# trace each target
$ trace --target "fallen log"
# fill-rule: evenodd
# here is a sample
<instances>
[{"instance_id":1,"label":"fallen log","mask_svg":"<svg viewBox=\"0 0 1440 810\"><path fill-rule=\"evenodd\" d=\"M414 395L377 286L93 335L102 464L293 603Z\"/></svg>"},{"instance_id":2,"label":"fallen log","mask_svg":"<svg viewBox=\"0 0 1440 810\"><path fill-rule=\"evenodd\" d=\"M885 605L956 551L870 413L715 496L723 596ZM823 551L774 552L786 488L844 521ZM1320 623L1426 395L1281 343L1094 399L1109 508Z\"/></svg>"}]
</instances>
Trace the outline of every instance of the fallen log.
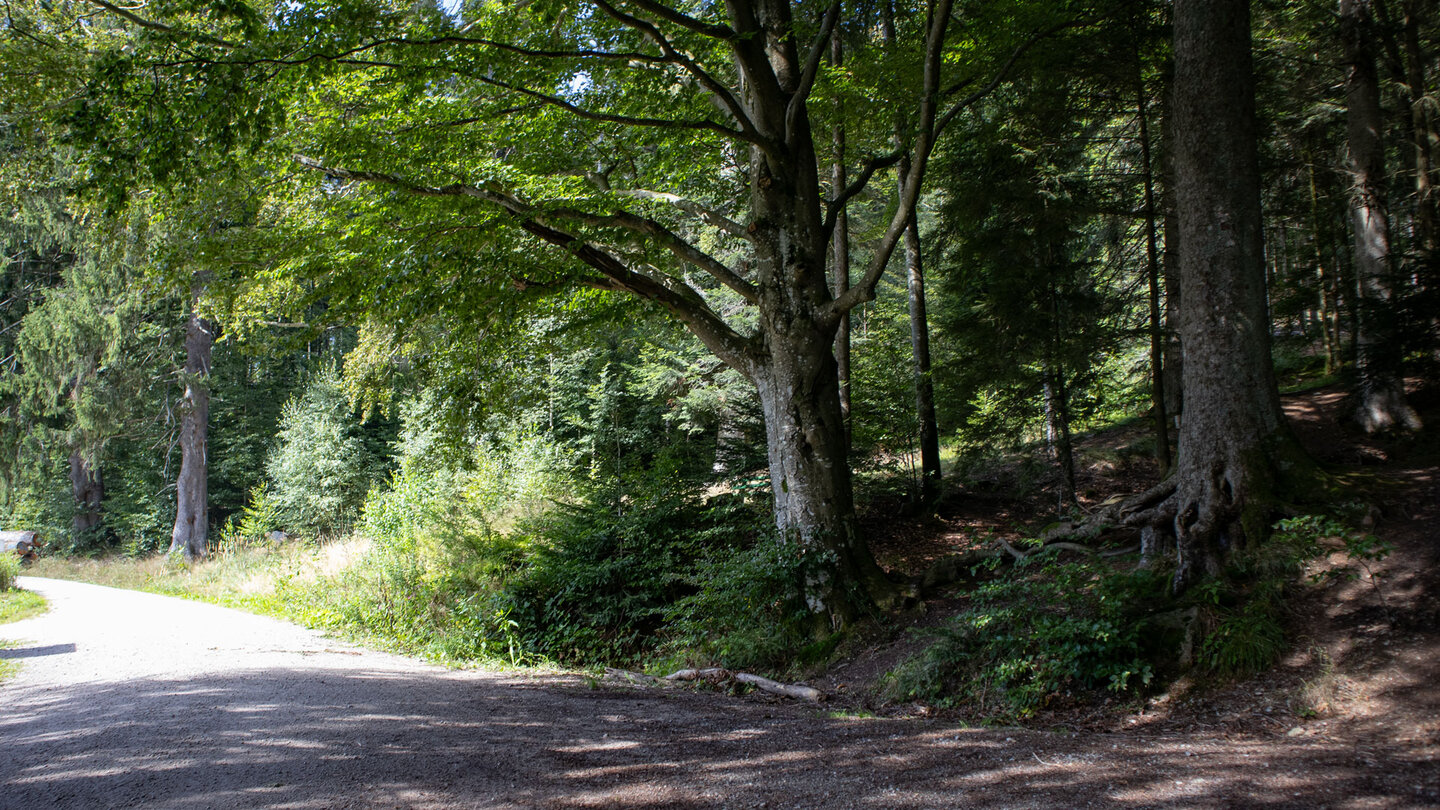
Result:
<instances>
[{"instance_id":1,"label":"fallen log","mask_svg":"<svg viewBox=\"0 0 1440 810\"><path fill-rule=\"evenodd\" d=\"M767 692L794 699L812 702L819 702L825 699L824 693L817 689L801 684L784 684L748 673L738 672L733 674L736 681L745 683Z\"/></svg>"},{"instance_id":2,"label":"fallen log","mask_svg":"<svg viewBox=\"0 0 1440 810\"><path fill-rule=\"evenodd\" d=\"M825 700L825 694L819 690L802 684L785 684L749 673L735 672L721 668L706 668L704 669L683 669L663 677L667 681L704 681L717 684L732 681L744 683L766 692L793 699L817 702Z\"/></svg>"}]
</instances>

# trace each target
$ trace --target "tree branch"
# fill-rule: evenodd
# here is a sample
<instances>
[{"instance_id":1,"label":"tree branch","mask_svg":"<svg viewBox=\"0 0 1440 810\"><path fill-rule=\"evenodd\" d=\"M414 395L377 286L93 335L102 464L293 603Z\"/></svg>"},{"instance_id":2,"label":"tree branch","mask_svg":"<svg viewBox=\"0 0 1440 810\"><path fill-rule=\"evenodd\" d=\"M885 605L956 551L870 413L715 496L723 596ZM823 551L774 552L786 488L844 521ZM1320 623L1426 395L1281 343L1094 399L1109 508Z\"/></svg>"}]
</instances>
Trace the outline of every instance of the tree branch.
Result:
<instances>
[{"instance_id":1,"label":"tree branch","mask_svg":"<svg viewBox=\"0 0 1440 810\"><path fill-rule=\"evenodd\" d=\"M730 41L736 37L736 32L727 26L718 24L707 23L689 16L654 0L626 0L631 4L655 16L695 33L715 39Z\"/></svg>"},{"instance_id":2,"label":"tree branch","mask_svg":"<svg viewBox=\"0 0 1440 810\"><path fill-rule=\"evenodd\" d=\"M722 109L729 113L740 128L758 138L756 127L741 103L727 87L687 55L677 50L658 27L647 21L621 11L605 0L596 0L598 6L615 19L647 36L660 48L666 60L678 65L691 74L711 95Z\"/></svg>"},{"instance_id":3,"label":"tree branch","mask_svg":"<svg viewBox=\"0 0 1440 810\"><path fill-rule=\"evenodd\" d=\"M731 235L748 241L753 240L753 235L741 224L712 209L702 206L691 200L674 194L640 189L613 190L614 194L667 203L688 214Z\"/></svg>"},{"instance_id":4,"label":"tree branch","mask_svg":"<svg viewBox=\"0 0 1440 810\"><path fill-rule=\"evenodd\" d=\"M786 111L786 143L792 142L796 136L795 128L799 112L808 99L816 80L822 59L829 50L828 43L841 11L841 0L834 0L823 18L821 29L812 43L797 87L788 103Z\"/></svg>"},{"instance_id":5,"label":"tree branch","mask_svg":"<svg viewBox=\"0 0 1440 810\"><path fill-rule=\"evenodd\" d=\"M876 171L895 165L904 157L904 151L897 150L886 155L871 157L864 163L856 179L839 192L835 198L827 202L827 210L824 225L827 234L833 230L835 220L841 210L866 187Z\"/></svg>"},{"instance_id":6,"label":"tree branch","mask_svg":"<svg viewBox=\"0 0 1440 810\"><path fill-rule=\"evenodd\" d=\"M1006 61L991 79L983 86L957 102L939 119L936 125L937 133L942 131L965 109L983 99L999 87L1008 76L1011 70L1023 54L1040 41L1060 31L1080 24L1080 20L1071 20L1034 34L1014 49ZM946 93L957 91L964 83Z\"/></svg>"},{"instance_id":7,"label":"tree branch","mask_svg":"<svg viewBox=\"0 0 1440 810\"><path fill-rule=\"evenodd\" d=\"M587 281L591 286L628 292L659 303L679 319L722 360L747 376L753 375L745 340L709 308L697 292L687 287L682 291L670 288L653 278L634 271L613 255L571 234L559 230L541 221L545 213L571 217L583 224L613 225L648 234L665 242L667 233L677 243L665 245L674 253L689 245L659 224L625 212L611 216L595 215L577 211L547 212L505 193L460 182L437 187L417 184L392 174L327 167L312 158L294 154L293 160L302 167L339 179L388 185L419 196L466 196L492 204L516 217L521 228L544 241L566 249L588 266L600 272L604 279ZM733 280L748 288L749 284L723 266L719 265ZM691 246L697 258L709 258Z\"/></svg>"},{"instance_id":8,"label":"tree branch","mask_svg":"<svg viewBox=\"0 0 1440 810\"><path fill-rule=\"evenodd\" d=\"M532 219L520 218L520 227L543 241L565 249L582 262L600 273L604 280L586 280L587 284L596 288L627 292L658 303L683 323L721 360L748 377L753 377L746 341L707 306L697 294L685 295L648 276L631 270L617 258L591 244Z\"/></svg>"},{"instance_id":9,"label":"tree branch","mask_svg":"<svg viewBox=\"0 0 1440 810\"><path fill-rule=\"evenodd\" d=\"M142 28L173 34L182 34L192 37L198 41L230 49L239 48L237 44L218 38L186 31L180 31L171 26L142 17L129 10L113 4L104 0L87 0L92 4L120 17Z\"/></svg>"},{"instance_id":10,"label":"tree branch","mask_svg":"<svg viewBox=\"0 0 1440 810\"><path fill-rule=\"evenodd\" d=\"M836 319L861 303L873 300L876 287L900 238L906 229L919 198L921 181L936 139L936 120L944 39L954 0L937 0L927 25L918 132L908 173L902 178L899 204L866 272L857 284L824 306L823 314L828 319Z\"/></svg>"}]
</instances>

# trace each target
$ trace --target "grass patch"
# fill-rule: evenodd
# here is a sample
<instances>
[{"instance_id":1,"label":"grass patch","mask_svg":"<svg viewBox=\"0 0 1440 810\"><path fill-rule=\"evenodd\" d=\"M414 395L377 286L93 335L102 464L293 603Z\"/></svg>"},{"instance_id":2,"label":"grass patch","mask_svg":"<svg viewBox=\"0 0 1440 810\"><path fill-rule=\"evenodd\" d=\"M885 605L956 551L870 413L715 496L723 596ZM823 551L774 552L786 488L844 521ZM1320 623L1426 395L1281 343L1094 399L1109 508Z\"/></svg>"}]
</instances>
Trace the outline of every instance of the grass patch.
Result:
<instances>
[{"instance_id":1,"label":"grass patch","mask_svg":"<svg viewBox=\"0 0 1440 810\"><path fill-rule=\"evenodd\" d=\"M21 667L21 662L17 660L0 658L0 684L4 683L16 675L19 671ZM19 645L19 642L2 639L0 639L0 649L10 649Z\"/></svg>"},{"instance_id":2,"label":"grass patch","mask_svg":"<svg viewBox=\"0 0 1440 810\"><path fill-rule=\"evenodd\" d=\"M308 627L327 630L368 645L453 664L481 662L494 666L516 666L535 662L513 643L513 627L491 602L464 584L441 578L410 549L381 546L358 536L324 542L262 542L221 547L206 560L192 565L167 555L81 559L47 558L37 563L31 574L197 600L290 620Z\"/></svg>"},{"instance_id":3,"label":"grass patch","mask_svg":"<svg viewBox=\"0 0 1440 810\"><path fill-rule=\"evenodd\" d=\"M48 609L48 604L44 598L33 592L17 589L0 592L0 624L15 622L43 613Z\"/></svg>"}]
</instances>

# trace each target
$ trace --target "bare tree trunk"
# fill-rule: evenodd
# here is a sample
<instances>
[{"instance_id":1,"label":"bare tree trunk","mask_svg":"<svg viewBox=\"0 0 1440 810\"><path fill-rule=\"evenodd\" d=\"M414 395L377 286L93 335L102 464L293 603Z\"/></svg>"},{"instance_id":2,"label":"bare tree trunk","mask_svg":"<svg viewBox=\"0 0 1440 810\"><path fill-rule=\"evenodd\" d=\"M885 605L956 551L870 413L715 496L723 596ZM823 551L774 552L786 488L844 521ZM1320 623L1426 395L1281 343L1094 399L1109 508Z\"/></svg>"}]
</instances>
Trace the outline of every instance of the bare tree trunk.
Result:
<instances>
[{"instance_id":1,"label":"bare tree trunk","mask_svg":"<svg viewBox=\"0 0 1440 810\"><path fill-rule=\"evenodd\" d=\"M1152 388L1152 406L1156 444L1155 457L1162 476L1168 473L1173 463L1170 446L1169 417L1167 412L1164 364L1165 343L1160 300L1160 264L1158 250L1157 215L1146 94L1143 79L1137 69L1137 108L1144 181L1148 299L1149 313L1148 321Z\"/></svg>"},{"instance_id":2,"label":"bare tree trunk","mask_svg":"<svg viewBox=\"0 0 1440 810\"><path fill-rule=\"evenodd\" d=\"M1175 195L1176 185L1174 151L1175 134L1173 109L1165 109L1161 117L1161 168L1162 182L1161 197L1163 238L1162 269L1165 294L1164 308L1165 344L1162 368L1164 380L1165 410L1173 428L1177 429L1181 426L1184 401L1183 375L1184 355L1180 329L1183 290L1180 280L1179 261L1180 234ZM1168 89L1166 99L1173 95L1173 75Z\"/></svg>"},{"instance_id":3,"label":"bare tree trunk","mask_svg":"<svg viewBox=\"0 0 1440 810\"><path fill-rule=\"evenodd\" d=\"M803 587L810 611L842 627L870 604L890 608L899 594L875 561L860 531L855 513L832 344L834 334L816 330L798 330L784 336L791 344L770 354L772 361L756 368L753 376L764 412L777 529L806 555ZM782 335L768 335L772 346Z\"/></svg>"},{"instance_id":4,"label":"bare tree trunk","mask_svg":"<svg viewBox=\"0 0 1440 810\"><path fill-rule=\"evenodd\" d=\"M847 447L851 444L852 433L851 410L851 315L848 311L841 316L835 343L841 413L844 422ZM843 206L837 211L832 239L831 287L836 298L850 288L850 261L848 208ZM848 184L846 164L846 136L843 123L836 123L833 128L832 137L834 156L832 167L832 196L838 197ZM838 26L831 39L831 55L833 64L839 67L843 62L843 50Z\"/></svg>"},{"instance_id":5,"label":"bare tree trunk","mask_svg":"<svg viewBox=\"0 0 1440 810\"><path fill-rule=\"evenodd\" d=\"M1177 592L1218 571L1228 549L1267 534L1275 488L1287 466L1306 462L1283 425L1270 356L1270 335L1265 304L1265 276L1248 0L1175 0L1173 128L1180 271L1182 279L1185 411L1175 471L1169 479L1131 505L1130 523L1149 528L1153 545L1172 535L1177 538L1177 564L1172 585Z\"/></svg>"},{"instance_id":6,"label":"bare tree trunk","mask_svg":"<svg viewBox=\"0 0 1440 810\"><path fill-rule=\"evenodd\" d=\"M171 553L182 553L187 561L203 559L207 552L208 526L208 466L207 443L209 407L208 379L213 341L213 328L192 311L187 321L185 341L186 359L184 368L185 390L180 413L181 422L180 441L182 460L177 482L177 513L172 535Z\"/></svg>"},{"instance_id":7,"label":"bare tree trunk","mask_svg":"<svg viewBox=\"0 0 1440 810\"><path fill-rule=\"evenodd\" d=\"M69 459L69 475L75 507L75 511L72 521L72 537L76 542L98 530L103 523L102 506L104 487L101 471L93 466L79 447L72 449Z\"/></svg>"},{"instance_id":8,"label":"bare tree trunk","mask_svg":"<svg viewBox=\"0 0 1440 810\"><path fill-rule=\"evenodd\" d=\"M1065 383L1059 371L1048 364L1043 373L1043 390L1045 405L1046 440L1051 452L1052 459L1056 464L1061 474L1061 488L1058 501L1061 511L1077 503L1073 442L1069 425L1068 400Z\"/></svg>"},{"instance_id":9,"label":"bare tree trunk","mask_svg":"<svg viewBox=\"0 0 1440 810\"><path fill-rule=\"evenodd\" d=\"M933 502L940 494L941 466L930 352L927 307L918 220L913 210L904 235L904 254L907 273L907 287L912 353L912 363L921 465L920 500L923 504ZM901 161L901 178L908 173L908 161ZM902 179L901 194L905 193Z\"/></svg>"},{"instance_id":10,"label":"bare tree trunk","mask_svg":"<svg viewBox=\"0 0 1440 810\"><path fill-rule=\"evenodd\" d=\"M1391 264L1387 214L1385 205L1383 124L1369 0L1340 0L1340 17L1349 72L1346 83L1349 162L1352 175L1352 215L1355 238L1355 262L1359 311L1359 332L1357 336L1358 405L1355 418L1367 434L1393 429L1419 430L1421 421L1405 399L1396 324L1394 280Z\"/></svg>"}]
</instances>

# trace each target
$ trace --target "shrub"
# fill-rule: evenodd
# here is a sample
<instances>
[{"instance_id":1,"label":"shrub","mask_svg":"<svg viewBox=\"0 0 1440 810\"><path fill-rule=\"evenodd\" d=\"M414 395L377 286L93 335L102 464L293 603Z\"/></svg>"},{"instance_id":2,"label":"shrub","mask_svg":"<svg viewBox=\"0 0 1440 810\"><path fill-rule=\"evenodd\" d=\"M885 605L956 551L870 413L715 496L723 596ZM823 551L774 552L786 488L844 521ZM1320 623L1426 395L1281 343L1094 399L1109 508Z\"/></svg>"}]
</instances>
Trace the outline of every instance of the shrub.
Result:
<instances>
[{"instance_id":1,"label":"shrub","mask_svg":"<svg viewBox=\"0 0 1440 810\"><path fill-rule=\"evenodd\" d=\"M780 544L771 533L763 533L749 543L716 549L698 563L686 580L694 591L672 603L665 611L666 625L662 650L672 666L717 665L733 669L772 669L784 662L795 662L797 651L811 640L805 631L809 617L799 585L806 562L793 545Z\"/></svg>"},{"instance_id":2,"label":"shrub","mask_svg":"<svg viewBox=\"0 0 1440 810\"><path fill-rule=\"evenodd\" d=\"M968 705L994 717L1022 717L1033 713L1061 691L1101 689L1122 692L1146 685L1153 677L1152 652L1147 646L1149 623L1143 605L1164 594L1165 578L1145 571L1117 572L1092 562L1059 562L1050 555L1029 558L996 580L980 586L972 593L968 607L943 626L922 632L934 642L888 675L883 691L886 698L901 700L933 700L945 705Z\"/></svg>"},{"instance_id":3,"label":"shrub","mask_svg":"<svg viewBox=\"0 0 1440 810\"><path fill-rule=\"evenodd\" d=\"M6 592L16 587L16 582L21 570L19 558L12 554L6 553L0 555L0 592Z\"/></svg>"},{"instance_id":4,"label":"shrub","mask_svg":"<svg viewBox=\"0 0 1440 810\"><path fill-rule=\"evenodd\" d=\"M267 472L273 485L269 495L277 518L287 530L313 535L340 533L355 521L368 486L366 452L355 434L358 426L336 371L332 369L317 374L300 398L290 401L283 409L277 447L267 463Z\"/></svg>"},{"instance_id":5,"label":"shrub","mask_svg":"<svg viewBox=\"0 0 1440 810\"><path fill-rule=\"evenodd\" d=\"M657 646L659 632L672 617L672 606L697 591L696 575L707 558L747 544L754 535L755 514L747 509L707 506L693 493L677 490L659 474L627 495L619 482L579 506L561 507L520 527L529 550L527 559L506 586L507 598L527 648L557 659L586 663L634 660Z\"/></svg>"}]
</instances>

